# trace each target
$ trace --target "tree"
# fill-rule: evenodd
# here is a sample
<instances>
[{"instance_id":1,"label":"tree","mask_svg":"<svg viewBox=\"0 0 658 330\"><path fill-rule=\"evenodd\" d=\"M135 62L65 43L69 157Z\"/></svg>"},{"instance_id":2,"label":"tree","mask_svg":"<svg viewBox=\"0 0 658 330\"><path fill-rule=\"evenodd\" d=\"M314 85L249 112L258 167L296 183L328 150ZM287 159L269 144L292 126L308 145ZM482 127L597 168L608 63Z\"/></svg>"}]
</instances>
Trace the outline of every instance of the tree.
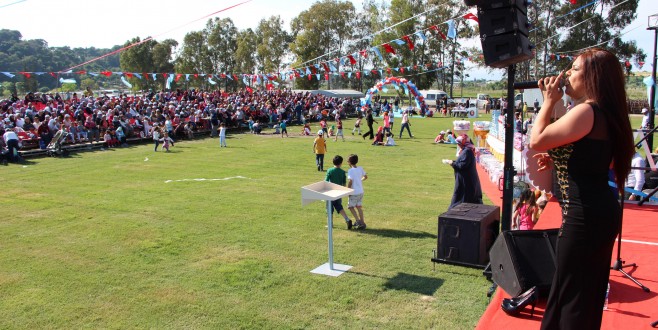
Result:
<instances>
[{"instance_id":1,"label":"tree","mask_svg":"<svg viewBox=\"0 0 658 330\"><path fill-rule=\"evenodd\" d=\"M73 92L77 90L77 84L71 83L65 83L61 85L60 90L60 91L65 92Z\"/></svg>"},{"instance_id":2,"label":"tree","mask_svg":"<svg viewBox=\"0 0 658 330\"><path fill-rule=\"evenodd\" d=\"M237 48L235 56L236 64L236 71L243 73L253 73L257 65L256 52L257 54L257 44L258 42L256 33L251 29L248 29L238 32L237 39Z\"/></svg>"},{"instance_id":3,"label":"tree","mask_svg":"<svg viewBox=\"0 0 658 330\"><path fill-rule=\"evenodd\" d=\"M85 78L87 79L83 79L80 83L80 88L85 90L88 88L95 90L99 89L99 85L98 84L95 80L90 78Z\"/></svg>"},{"instance_id":4,"label":"tree","mask_svg":"<svg viewBox=\"0 0 658 330\"><path fill-rule=\"evenodd\" d=\"M175 67L177 72L192 73L201 73L212 72L212 64L208 55L209 50L206 43L203 31L195 31L186 34L184 38L183 45L179 55L176 61ZM204 87L204 80L198 79L192 81L192 86Z\"/></svg>"},{"instance_id":5,"label":"tree","mask_svg":"<svg viewBox=\"0 0 658 330\"><path fill-rule=\"evenodd\" d=\"M621 31L635 19L639 0L604 0L569 14L574 8L564 3L558 12L562 17L555 22L555 27L560 26L559 30L563 36L557 45L555 53L569 52L605 43L604 47L612 49L621 61L643 62L646 57L643 51L636 46L635 42L622 42L621 37ZM565 28L579 24L577 28L570 29Z\"/></svg>"},{"instance_id":6,"label":"tree","mask_svg":"<svg viewBox=\"0 0 658 330\"><path fill-rule=\"evenodd\" d=\"M345 54L344 49L345 43L352 37L352 28L350 24L355 15L355 9L352 2L331 0L325 0L314 3L309 9L302 12L292 20L291 25L293 41L290 45L291 51L296 58L294 65L296 67L310 68L319 62L339 58ZM297 86L304 89L317 89L321 82L311 75L312 80L304 79L296 79ZM321 74L321 70L316 68L317 72ZM327 88L331 88L330 80ZM331 73L325 72L331 77Z\"/></svg>"},{"instance_id":7,"label":"tree","mask_svg":"<svg viewBox=\"0 0 658 330\"><path fill-rule=\"evenodd\" d=\"M208 54L212 66L209 73L225 72L231 70L235 67L235 60L234 55L237 49L237 29L230 18L220 19L216 18L213 20L209 20L204 31L208 47Z\"/></svg>"},{"instance_id":8,"label":"tree","mask_svg":"<svg viewBox=\"0 0 658 330\"><path fill-rule=\"evenodd\" d=\"M268 19L262 19L259 23L255 33L258 39L257 53L260 66L260 71L264 73L279 73L283 59L287 52L290 39L287 33L283 28L283 20L278 16L272 16Z\"/></svg>"}]
</instances>

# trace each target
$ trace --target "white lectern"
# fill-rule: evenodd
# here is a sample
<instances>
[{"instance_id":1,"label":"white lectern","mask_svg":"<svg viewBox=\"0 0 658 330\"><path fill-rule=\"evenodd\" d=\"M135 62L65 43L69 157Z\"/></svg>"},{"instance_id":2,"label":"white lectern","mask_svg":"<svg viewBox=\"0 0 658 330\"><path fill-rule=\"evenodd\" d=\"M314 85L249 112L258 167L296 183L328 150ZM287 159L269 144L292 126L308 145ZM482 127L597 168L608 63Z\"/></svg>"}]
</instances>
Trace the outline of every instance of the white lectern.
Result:
<instances>
[{"instance_id":1,"label":"white lectern","mask_svg":"<svg viewBox=\"0 0 658 330\"><path fill-rule=\"evenodd\" d=\"M332 214L332 210L331 201L333 201L349 195L354 191L352 189L325 181L321 181L301 188L302 202L302 207L316 200L322 200L326 201L327 215L328 241L329 261L326 263L312 270L311 273L327 275L336 277L349 270L352 266L340 264L334 264L333 261Z\"/></svg>"}]
</instances>

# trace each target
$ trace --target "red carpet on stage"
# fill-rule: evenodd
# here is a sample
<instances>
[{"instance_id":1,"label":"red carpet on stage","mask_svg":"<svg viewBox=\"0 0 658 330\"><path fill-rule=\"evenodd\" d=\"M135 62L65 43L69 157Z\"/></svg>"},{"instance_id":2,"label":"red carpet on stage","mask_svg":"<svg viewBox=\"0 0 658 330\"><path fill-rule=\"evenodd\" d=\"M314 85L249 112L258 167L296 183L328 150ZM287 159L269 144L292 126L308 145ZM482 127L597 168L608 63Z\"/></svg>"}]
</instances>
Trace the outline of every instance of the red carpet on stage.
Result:
<instances>
[{"instance_id":1,"label":"red carpet on stage","mask_svg":"<svg viewBox=\"0 0 658 330\"><path fill-rule=\"evenodd\" d=\"M638 267L629 267L623 269L651 290L650 294L645 292L620 272L612 270L610 278L610 290L608 302L608 310L604 311L602 329L652 329L650 324L658 319L658 206L646 204L642 206L626 203L624 209L621 259L627 263L636 263ZM478 323L476 329L539 329L545 306L545 300L540 301L535 309L534 316L530 317L531 306L527 306L518 317L511 317L504 313L501 308L502 299L509 296L499 287ZM561 211L557 201L551 200L547 205L535 228L540 229L559 228L561 221ZM502 195L497 186L490 182L487 173L478 165L478 171L483 191L494 204L502 205ZM611 266L617 257L616 244L611 261Z\"/></svg>"}]
</instances>

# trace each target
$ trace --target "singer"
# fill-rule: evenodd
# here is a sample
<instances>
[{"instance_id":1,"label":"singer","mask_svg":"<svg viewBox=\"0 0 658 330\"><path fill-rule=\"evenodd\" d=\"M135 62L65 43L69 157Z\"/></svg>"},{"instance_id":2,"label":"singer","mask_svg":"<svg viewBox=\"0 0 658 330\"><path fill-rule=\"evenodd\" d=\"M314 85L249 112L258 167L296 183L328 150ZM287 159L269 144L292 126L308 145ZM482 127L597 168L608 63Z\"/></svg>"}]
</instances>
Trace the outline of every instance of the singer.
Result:
<instances>
[{"instance_id":1,"label":"singer","mask_svg":"<svg viewBox=\"0 0 658 330\"><path fill-rule=\"evenodd\" d=\"M541 329L600 329L602 314L609 275L613 243L618 232L621 219L621 209L616 195L608 186L608 171L612 168L618 186L622 186L629 172L634 149L626 99L624 74L618 58L607 50L594 48L585 51L577 57L568 71L557 76L540 79L538 85L544 96L544 103L532 128L530 148L549 153L536 155L540 170L554 167L554 191L562 209L562 224L558 234L556 270L542 323ZM563 91L559 82L566 76L564 92L575 101L575 105L567 114L551 123L551 114L554 107L562 99Z\"/></svg>"}]
</instances>

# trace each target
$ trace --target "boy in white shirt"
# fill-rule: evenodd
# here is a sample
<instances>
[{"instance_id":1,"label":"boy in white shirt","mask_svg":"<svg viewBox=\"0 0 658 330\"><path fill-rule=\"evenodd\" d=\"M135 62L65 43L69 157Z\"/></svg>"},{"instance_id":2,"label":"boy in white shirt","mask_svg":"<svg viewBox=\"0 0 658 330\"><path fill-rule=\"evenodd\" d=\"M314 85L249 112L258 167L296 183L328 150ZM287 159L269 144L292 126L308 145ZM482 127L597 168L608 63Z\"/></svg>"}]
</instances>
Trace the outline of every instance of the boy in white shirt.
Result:
<instances>
[{"instance_id":1,"label":"boy in white shirt","mask_svg":"<svg viewBox=\"0 0 658 330\"><path fill-rule=\"evenodd\" d=\"M351 154L348 158L348 163L350 167L347 173L347 187L354 189L353 193L349 196L348 207L356 221L355 228L361 230L366 229L366 224L364 220L362 208L362 201L364 193L363 185L363 181L368 178L364 168L357 166L358 160L358 156L355 154Z\"/></svg>"}]
</instances>

